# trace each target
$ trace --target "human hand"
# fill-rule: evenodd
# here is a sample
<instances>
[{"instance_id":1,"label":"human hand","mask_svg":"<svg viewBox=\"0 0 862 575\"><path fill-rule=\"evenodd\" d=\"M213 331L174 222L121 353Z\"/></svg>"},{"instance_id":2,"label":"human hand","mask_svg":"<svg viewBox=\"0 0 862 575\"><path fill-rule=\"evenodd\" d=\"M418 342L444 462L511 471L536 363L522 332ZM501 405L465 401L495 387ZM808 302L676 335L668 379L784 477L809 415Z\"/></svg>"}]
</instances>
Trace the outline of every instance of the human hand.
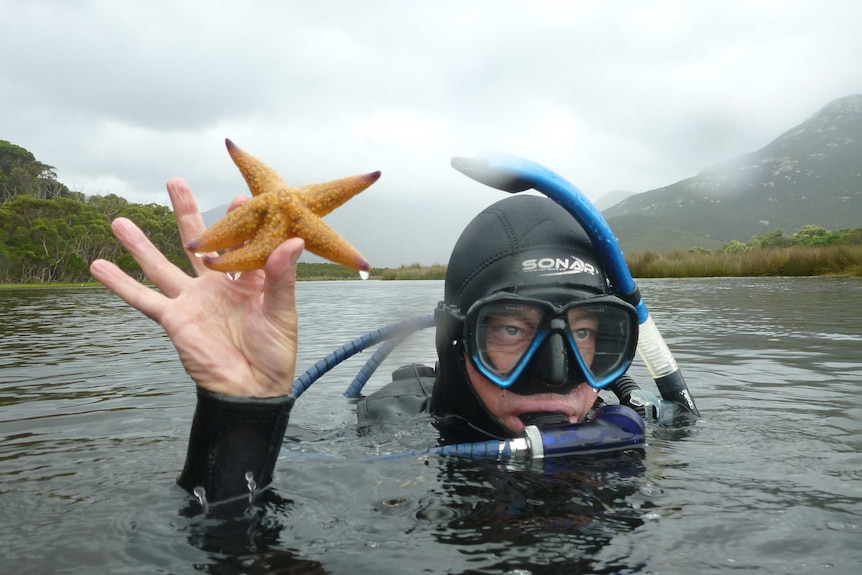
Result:
<instances>
[{"instance_id":1,"label":"human hand","mask_svg":"<svg viewBox=\"0 0 862 575\"><path fill-rule=\"evenodd\" d=\"M197 385L207 390L232 396L275 397L289 393L295 373L297 342L297 319L295 301L295 279L296 263L304 247L302 239L293 238L280 245L267 259L264 269L244 273L236 280L205 267L201 258L189 255L197 277L191 277L168 261L134 223L122 217L112 221L112 231L124 247L137 261L148 278L160 291L155 290L134 280L112 263L105 260L95 260L89 267L95 278L130 305L161 325L172 341L187 372ZM175 178L166 183L184 245L204 232L205 226L188 184L183 179ZM235 201L231 207L236 208L242 201Z\"/></svg>"}]
</instances>

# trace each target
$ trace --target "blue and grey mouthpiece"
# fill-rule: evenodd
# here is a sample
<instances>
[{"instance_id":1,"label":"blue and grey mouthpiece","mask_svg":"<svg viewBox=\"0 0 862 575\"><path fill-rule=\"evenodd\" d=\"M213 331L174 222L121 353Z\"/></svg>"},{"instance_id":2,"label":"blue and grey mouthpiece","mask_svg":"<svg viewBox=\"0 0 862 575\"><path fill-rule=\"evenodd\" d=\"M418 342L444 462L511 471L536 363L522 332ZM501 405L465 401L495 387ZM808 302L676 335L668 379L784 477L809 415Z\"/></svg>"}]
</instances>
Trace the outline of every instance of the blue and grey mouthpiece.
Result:
<instances>
[{"instance_id":1,"label":"blue and grey mouthpiece","mask_svg":"<svg viewBox=\"0 0 862 575\"><path fill-rule=\"evenodd\" d=\"M646 434L644 421L634 410L626 406L613 404L600 407L590 421L573 424L557 424L540 428L535 425L527 425L520 437L502 441L491 441L451 445L433 448L424 452L451 456L481 458L491 458L503 461L514 459L540 459L556 457L597 454L644 447Z\"/></svg>"},{"instance_id":2,"label":"blue and grey mouthpiece","mask_svg":"<svg viewBox=\"0 0 862 575\"><path fill-rule=\"evenodd\" d=\"M643 420L633 409L620 405L608 405L600 408L589 422L540 428L533 425L525 427L523 437L526 443L525 454L532 459L565 456L594 454L629 449L641 446L645 443L645 425Z\"/></svg>"}]
</instances>

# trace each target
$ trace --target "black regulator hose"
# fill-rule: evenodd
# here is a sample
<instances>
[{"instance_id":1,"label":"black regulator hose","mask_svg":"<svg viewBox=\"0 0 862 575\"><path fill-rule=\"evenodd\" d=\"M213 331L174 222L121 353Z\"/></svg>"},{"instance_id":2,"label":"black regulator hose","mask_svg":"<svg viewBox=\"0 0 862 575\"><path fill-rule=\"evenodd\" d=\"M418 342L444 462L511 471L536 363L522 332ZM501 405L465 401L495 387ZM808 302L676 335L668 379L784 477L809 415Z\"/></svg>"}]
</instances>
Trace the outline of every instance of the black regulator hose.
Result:
<instances>
[{"instance_id":1,"label":"black regulator hose","mask_svg":"<svg viewBox=\"0 0 862 575\"><path fill-rule=\"evenodd\" d=\"M640 390L640 387L630 375L626 373L621 376L607 387L610 390L615 394L618 399L620 404L629 407L638 413L642 418L646 418L646 410L644 405L640 405L631 401L631 396L633 392Z\"/></svg>"}]
</instances>

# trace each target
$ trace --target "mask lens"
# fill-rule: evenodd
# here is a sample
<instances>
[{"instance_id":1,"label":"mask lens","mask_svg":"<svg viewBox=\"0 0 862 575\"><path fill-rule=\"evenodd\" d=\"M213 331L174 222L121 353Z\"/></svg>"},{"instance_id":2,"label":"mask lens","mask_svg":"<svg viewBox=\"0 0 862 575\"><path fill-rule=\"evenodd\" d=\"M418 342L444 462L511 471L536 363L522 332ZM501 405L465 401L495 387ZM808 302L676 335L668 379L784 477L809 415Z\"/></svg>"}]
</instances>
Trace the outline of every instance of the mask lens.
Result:
<instances>
[{"instance_id":1,"label":"mask lens","mask_svg":"<svg viewBox=\"0 0 862 575\"><path fill-rule=\"evenodd\" d=\"M468 349L474 363L484 375L501 387L509 387L517 380L551 333L558 333L564 337L576 361L569 360L569 379L574 383L586 380L592 387L601 388L620 376L630 364L634 353L637 335L637 313L623 304L610 301L579 301L559 309L543 301L535 303L517 299L504 299L495 301L482 302L468 313L465 324Z\"/></svg>"},{"instance_id":2,"label":"mask lens","mask_svg":"<svg viewBox=\"0 0 862 575\"><path fill-rule=\"evenodd\" d=\"M530 357L535 350L537 337L542 326L545 313L541 306L515 301L504 301L489 304L482 307L472 320L472 339L474 356L487 374L505 381L515 379L525 364L524 359Z\"/></svg>"},{"instance_id":3,"label":"mask lens","mask_svg":"<svg viewBox=\"0 0 862 575\"><path fill-rule=\"evenodd\" d=\"M602 387L620 375L630 364L634 352L636 333L636 317L626 308L608 303L596 303L597 304L576 305L569 307L566 313L569 341L591 385L595 387Z\"/></svg>"}]
</instances>

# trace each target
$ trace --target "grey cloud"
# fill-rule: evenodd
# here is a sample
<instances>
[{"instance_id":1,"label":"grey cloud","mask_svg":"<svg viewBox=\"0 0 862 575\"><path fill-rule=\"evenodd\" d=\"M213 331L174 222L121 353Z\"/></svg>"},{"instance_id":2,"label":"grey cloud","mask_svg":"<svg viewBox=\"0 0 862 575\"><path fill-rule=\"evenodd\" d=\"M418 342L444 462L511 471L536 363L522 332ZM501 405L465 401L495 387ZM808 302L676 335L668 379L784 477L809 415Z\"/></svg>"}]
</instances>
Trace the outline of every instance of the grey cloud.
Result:
<instances>
[{"instance_id":1,"label":"grey cloud","mask_svg":"<svg viewBox=\"0 0 862 575\"><path fill-rule=\"evenodd\" d=\"M765 2L726 1L682 2L441 1L416 3L390 0L302 2L91 1L33 0L0 4L4 33L0 38L0 137L29 149L42 161L55 166L63 183L87 193L116 193L133 201L165 203L164 181L175 174L188 178L205 209L220 205L247 190L222 146L226 136L279 171L290 183L304 184L377 169L385 175L374 187L372 212L394 222L410 221L421 204L442 238L415 237L417 259L439 259L440 243L454 243L454 228L493 199L450 172L448 157L495 149L525 156L557 170L594 199L611 190L645 191L694 175L705 167L760 147L834 98L862 91L858 65L862 37L857 30L862 4L844 0ZM379 225L360 231L374 241Z\"/></svg>"}]
</instances>

